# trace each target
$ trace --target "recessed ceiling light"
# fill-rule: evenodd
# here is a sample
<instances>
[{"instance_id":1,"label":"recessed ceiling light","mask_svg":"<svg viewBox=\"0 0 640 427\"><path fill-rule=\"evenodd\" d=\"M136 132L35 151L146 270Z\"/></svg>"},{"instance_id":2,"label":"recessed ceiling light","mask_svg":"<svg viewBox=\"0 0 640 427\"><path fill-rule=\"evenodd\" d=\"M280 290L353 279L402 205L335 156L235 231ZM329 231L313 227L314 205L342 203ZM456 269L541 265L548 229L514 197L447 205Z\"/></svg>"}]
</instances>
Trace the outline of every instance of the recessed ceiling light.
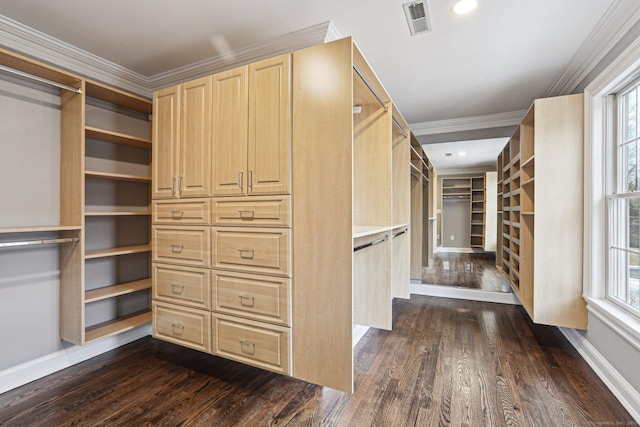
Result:
<instances>
[{"instance_id":1,"label":"recessed ceiling light","mask_svg":"<svg viewBox=\"0 0 640 427\"><path fill-rule=\"evenodd\" d=\"M477 5L478 5L477 0L458 0L452 5L451 10L455 15L464 15L469 13L476 9Z\"/></svg>"},{"instance_id":2,"label":"recessed ceiling light","mask_svg":"<svg viewBox=\"0 0 640 427\"><path fill-rule=\"evenodd\" d=\"M465 152L459 152L458 155L461 156L466 156L467 153Z\"/></svg>"}]
</instances>

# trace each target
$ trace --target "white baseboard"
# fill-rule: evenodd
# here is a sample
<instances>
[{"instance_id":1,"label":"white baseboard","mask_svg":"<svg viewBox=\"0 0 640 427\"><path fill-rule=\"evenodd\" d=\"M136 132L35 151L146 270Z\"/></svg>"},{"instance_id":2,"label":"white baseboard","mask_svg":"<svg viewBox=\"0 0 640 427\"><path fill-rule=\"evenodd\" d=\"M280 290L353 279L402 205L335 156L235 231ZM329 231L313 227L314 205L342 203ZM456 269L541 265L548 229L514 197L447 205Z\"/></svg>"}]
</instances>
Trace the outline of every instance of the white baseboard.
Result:
<instances>
[{"instance_id":1,"label":"white baseboard","mask_svg":"<svg viewBox=\"0 0 640 427\"><path fill-rule=\"evenodd\" d=\"M358 343L364 336L366 333L370 328L371 327L360 325L354 324L353 327L353 332L352 336L353 342L352 346L355 347Z\"/></svg>"},{"instance_id":2,"label":"white baseboard","mask_svg":"<svg viewBox=\"0 0 640 427\"><path fill-rule=\"evenodd\" d=\"M450 286L443 286L415 283L412 280L411 289L411 294L430 296L458 299L477 301L498 303L520 305L520 303L515 294L511 292L493 292L481 290Z\"/></svg>"},{"instance_id":3,"label":"white baseboard","mask_svg":"<svg viewBox=\"0 0 640 427\"><path fill-rule=\"evenodd\" d=\"M82 346L73 346L22 364L0 372L0 394L21 386L79 363L122 346L151 334L151 325L145 325L115 336L108 337Z\"/></svg>"},{"instance_id":4,"label":"white baseboard","mask_svg":"<svg viewBox=\"0 0 640 427\"><path fill-rule=\"evenodd\" d=\"M563 328L558 328L561 332L611 391L621 403L634 419L638 423L640 423L640 392L632 387L628 382L597 350L588 340L573 329Z\"/></svg>"}]
</instances>

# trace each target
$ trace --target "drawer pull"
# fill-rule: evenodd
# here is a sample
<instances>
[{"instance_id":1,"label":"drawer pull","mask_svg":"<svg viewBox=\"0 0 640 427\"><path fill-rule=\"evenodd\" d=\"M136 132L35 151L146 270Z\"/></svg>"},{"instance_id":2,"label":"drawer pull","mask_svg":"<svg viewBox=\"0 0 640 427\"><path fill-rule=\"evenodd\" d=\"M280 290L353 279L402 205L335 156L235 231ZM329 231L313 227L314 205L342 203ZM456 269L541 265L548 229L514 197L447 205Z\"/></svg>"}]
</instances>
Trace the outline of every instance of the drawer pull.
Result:
<instances>
[{"instance_id":1,"label":"drawer pull","mask_svg":"<svg viewBox=\"0 0 640 427\"><path fill-rule=\"evenodd\" d=\"M172 210L171 213L172 217L180 216L178 217L181 218L184 216L184 211Z\"/></svg>"},{"instance_id":2,"label":"drawer pull","mask_svg":"<svg viewBox=\"0 0 640 427\"><path fill-rule=\"evenodd\" d=\"M241 295L239 295L241 305L247 307L254 307L254 303L255 301L254 297L248 297ZM244 302L247 301L247 303Z\"/></svg>"},{"instance_id":3,"label":"drawer pull","mask_svg":"<svg viewBox=\"0 0 640 427\"><path fill-rule=\"evenodd\" d=\"M174 195L175 193L175 177L172 177L170 181L170 186L171 194Z\"/></svg>"},{"instance_id":4,"label":"drawer pull","mask_svg":"<svg viewBox=\"0 0 640 427\"><path fill-rule=\"evenodd\" d=\"M241 171L242 172L238 172L238 184L237 182L238 187L242 190L243 186L242 187L243 176L243 172Z\"/></svg>"},{"instance_id":5,"label":"drawer pull","mask_svg":"<svg viewBox=\"0 0 640 427\"><path fill-rule=\"evenodd\" d=\"M240 214L240 218L245 219L253 219L255 215L254 211L252 210L238 210L239 214Z\"/></svg>"},{"instance_id":6,"label":"drawer pull","mask_svg":"<svg viewBox=\"0 0 640 427\"><path fill-rule=\"evenodd\" d=\"M176 335L182 335L184 331L184 326L179 324L172 324L171 326L173 330L173 334Z\"/></svg>"},{"instance_id":7,"label":"drawer pull","mask_svg":"<svg viewBox=\"0 0 640 427\"><path fill-rule=\"evenodd\" d=\"M182 181L183 177L181 176L179 176L178 179L178 194L181 194L182 190Z\"/></svg>"},{"instance_id":8,"label":"drawer pull","mask_svg":"<svg viewBox=\"0 0 640 427\"><path fill-rule=\"evenodd\" d=\"M184 245L175 244L171 244L172 252L182 252Z\"/></svg>"},{"instance_id":9,"label":"drawer pull","mask_svg":"<svg viewBox=\"0 0 640 427\"><path fill-rule=\"evenodd\" d=\"M253 355L255 354L255 344L246 342L244 341L239 341L243 353L245 353Z\"/></svg>"},{"instance_id":10,"label":"drawer pull","mask_svg":"<svg viewBox=\"0 0 640 427\"><path fill-rule=\"evenodd\" d=\"M252 172L250 169L248 172L248 178L247 185L248 183L248 188L252 189Z\"/></svg>"},{"instance_id":11,"label":"drawer pull","mask_svg":"<svg viewBox=\"0 0 640 427\"><path fill-rule=\"evenodd\" d=\"M173 293L180 294L182 293L184 289L184 285L182 285L172 284L171 287Z\"/></svg>"},{"instance_id":12,"label":"drawer pull","mask_svg":"<svg viewBox=\"0 0 640 427\"><path fill-rule=\"evenodd\" d=\"M238 250L240 253L240 257L244 259L253 259L254 257L254 250L252 250L238 249ZM249 255L245 255L245 253L247 254Z\"/></svg>"}]
</instances>

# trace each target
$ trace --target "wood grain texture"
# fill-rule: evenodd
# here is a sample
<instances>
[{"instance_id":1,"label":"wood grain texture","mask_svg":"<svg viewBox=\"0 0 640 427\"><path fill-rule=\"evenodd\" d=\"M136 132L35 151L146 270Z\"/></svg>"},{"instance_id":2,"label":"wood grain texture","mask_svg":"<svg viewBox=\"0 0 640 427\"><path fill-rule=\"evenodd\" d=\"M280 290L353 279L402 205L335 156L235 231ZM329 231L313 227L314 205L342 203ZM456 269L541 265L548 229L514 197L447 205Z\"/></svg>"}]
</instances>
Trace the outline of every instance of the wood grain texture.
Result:
<instances>
[{"instance_id":1,"label":"wood grain texture","mask_svg":"<svg viewBox=\"0 0 640 427\"><path fill-rule=\"evenodd\" d=\"M178 166L178 150L180 134L179 130L180 120L180 86L175 86L154 92L153 104L154 118L153 122L152 167L152 197L156 199L176 197L176 178Z\"/></svg>"},{"instance_id":2,"label":"wood grain texture","mask_svg":"<svg viewBox=\"0 0 640 427\"><path fill-rule=\"evenodd\" d=\"M292 196L293 214L293 320L294 376L308 381L346 390L352 389L352 282L353 278L352 261L352 163L352 106L353 81L351 64L352 41L348 38L293 53L293 144L292 158L294 191Z\"/></svg>"},{"instance_id":3,"label":"wood grain texture","mask_svg":"<svg viewBox=\"0 0 640 427\"><path fill-rule=\"evenodd\" d=\"M553 426L626 425L634 420L556 328L531 324L522 307L419 296L413 296L411 300L396 300L394 308L394 331L369 331L355 349L355 392L348 394L149 338L145 338L4 394L0 395L0 423L4 426L47 425L101 425L120 426L143 425L174 426L447 426Z\"/></svg>"}]
</instances>

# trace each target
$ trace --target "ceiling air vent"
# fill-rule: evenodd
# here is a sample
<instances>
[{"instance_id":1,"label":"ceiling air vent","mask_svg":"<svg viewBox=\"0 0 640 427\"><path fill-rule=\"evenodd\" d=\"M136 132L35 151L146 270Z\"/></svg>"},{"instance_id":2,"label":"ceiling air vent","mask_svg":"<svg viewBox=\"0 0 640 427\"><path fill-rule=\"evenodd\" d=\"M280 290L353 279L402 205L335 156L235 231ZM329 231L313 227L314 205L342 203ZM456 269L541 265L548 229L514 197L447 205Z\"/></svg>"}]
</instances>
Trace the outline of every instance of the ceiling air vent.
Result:
<instances>
[{"instance_id":1,"label":"ceiling air vent","mask_svg":"<svg viewBox=\"0 0 640 427\"><path fill-rule=\"evenodd\" d=\"M431 31L431 25L427 6L423 0L418 2L412 2L403 4L404 11L406 16L411 35L416 35Z\"/></svg>"}]
</instances>

